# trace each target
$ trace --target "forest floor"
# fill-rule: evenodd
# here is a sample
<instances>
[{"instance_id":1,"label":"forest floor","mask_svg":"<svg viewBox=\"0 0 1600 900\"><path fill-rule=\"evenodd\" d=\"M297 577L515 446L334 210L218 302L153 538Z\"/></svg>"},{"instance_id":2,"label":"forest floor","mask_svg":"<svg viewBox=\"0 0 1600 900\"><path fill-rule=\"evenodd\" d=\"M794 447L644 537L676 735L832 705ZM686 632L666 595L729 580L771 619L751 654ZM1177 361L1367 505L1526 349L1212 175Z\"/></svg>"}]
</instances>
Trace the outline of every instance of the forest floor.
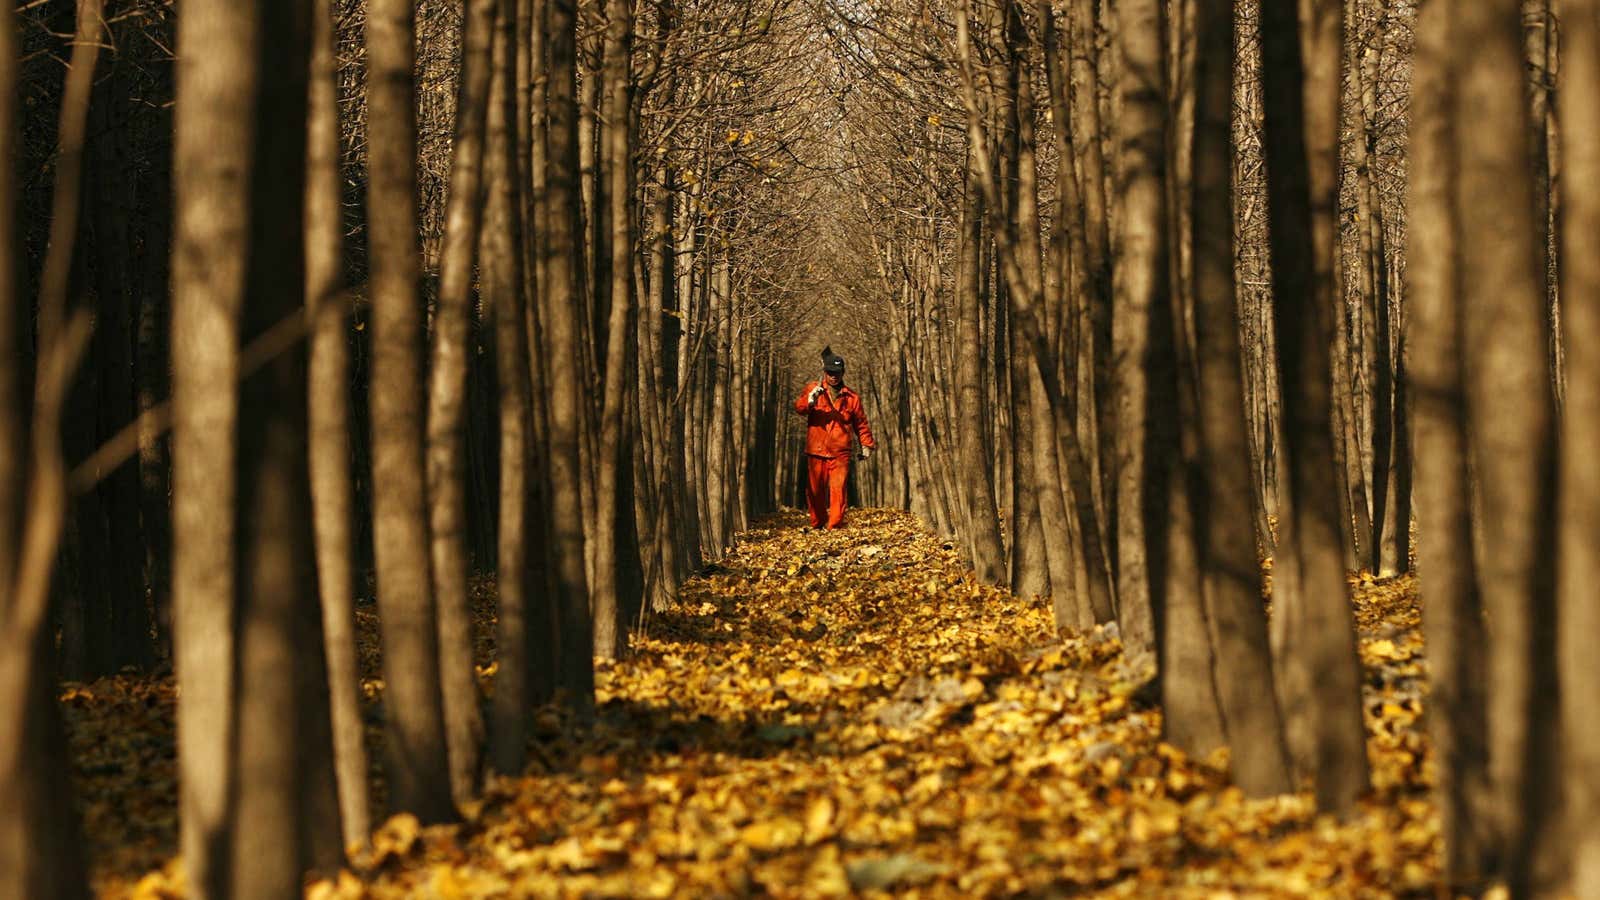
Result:
<instances>
[{"instance_id":1,"label":"forest floor","mask_svg":"<svg viewBox=\"0 0 1600 900\"><path fill-rule=\"evenodd\" d=\"M1160 714L1137 699L1113 633L1056 636L1047 605L976 585L953 551L900 513L864 509L841 532L803 533L796 513L777 517L744 534L732 555L683 587L678 607L651 620L627 660L598 669L598 720L579 737L553 712L541 717L529 773L493 781L465 824L421 829L406 815L384 823L360 866L308 887L308 898L841 896L849 894L1211 897L1431 895L1437 872L1438 834L1426 791L1426 746L1419 719L1424 688L1414 581L1352 580L1360 631L1374 791L1355 820L1342 824L1315 814L1305 794L1251 802L1228 784L1217 760L1194 760L1160 741ZM122 677L64 689L78 795L101 897L178 897L171 679ZM370 637L365 649L373 740L378 739L376 648ZM480 625L487 636L493 606L481 597Z\"/></svg>"}]
</instances>

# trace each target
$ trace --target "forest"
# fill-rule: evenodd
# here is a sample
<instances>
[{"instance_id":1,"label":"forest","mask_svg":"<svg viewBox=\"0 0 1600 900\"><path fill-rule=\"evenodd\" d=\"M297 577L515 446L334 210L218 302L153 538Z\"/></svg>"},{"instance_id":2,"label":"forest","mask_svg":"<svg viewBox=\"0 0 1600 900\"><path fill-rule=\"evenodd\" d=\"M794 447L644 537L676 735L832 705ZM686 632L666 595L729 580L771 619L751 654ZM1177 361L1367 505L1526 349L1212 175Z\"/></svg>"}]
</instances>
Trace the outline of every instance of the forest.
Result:
<instances>
[{"instance_id":1,"label":"forest","mask_svg":"<svg viewBox=\"0 0 1600 900\"><path fill-rule=\"evenodd\" d=\"M0 708L0 898L1100 896L1600 897L1600 576L1600 255L1600 0L19 0L0 3ZM849 451L819 457L820 397L860 399ZM848 476L844 527L817 528L819 463Z\"/></svg>"}]
</instances>

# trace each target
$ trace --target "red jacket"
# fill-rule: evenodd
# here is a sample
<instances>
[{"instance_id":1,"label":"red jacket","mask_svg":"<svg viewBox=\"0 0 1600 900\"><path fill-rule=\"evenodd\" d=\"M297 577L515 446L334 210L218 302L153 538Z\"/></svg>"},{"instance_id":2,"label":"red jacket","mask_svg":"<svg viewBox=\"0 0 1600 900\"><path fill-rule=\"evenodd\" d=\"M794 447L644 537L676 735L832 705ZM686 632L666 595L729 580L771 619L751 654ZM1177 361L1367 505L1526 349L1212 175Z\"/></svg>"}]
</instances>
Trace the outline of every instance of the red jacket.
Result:
<instances>
[{"instance_id":1,"label":"red jacket","mask_svg":"<svg viewBox=\"0 0 1600 900\"><path fill-rule=\"evenodd\" d=\"M808 418L806 453L811 456L826 458L848 456L851 451L851 432L855 433L863 446L872 448L876 446L859 396L847 386L840 386L836 406L825 389L819 393L814 404L808 403L810 392L821 383L813 380L795 402L795 412Z\"/></svg>"}]
</instances>

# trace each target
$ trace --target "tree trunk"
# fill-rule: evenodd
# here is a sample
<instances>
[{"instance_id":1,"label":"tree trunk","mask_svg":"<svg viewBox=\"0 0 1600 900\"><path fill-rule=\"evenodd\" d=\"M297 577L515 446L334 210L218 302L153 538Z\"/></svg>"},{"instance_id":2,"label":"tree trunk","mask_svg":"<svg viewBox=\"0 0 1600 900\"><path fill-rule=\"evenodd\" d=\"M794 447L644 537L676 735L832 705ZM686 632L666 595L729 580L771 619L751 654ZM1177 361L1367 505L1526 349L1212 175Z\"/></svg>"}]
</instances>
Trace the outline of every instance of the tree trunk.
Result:
<instances>
[{"instance_id":1,"label":"tree trunk","mask_svg":"<svg viewBox=\"0 0 1600 900\"><path fill-rule=\"evenodd\" d=\"M1274 682L1266 618L1261 603L1261 577L1256 552L1240 334L1233 237L1232 104L1236 41L1233 4L1227 0L1200 0L1197 9L1196 108L1193 138L1193 215L1194 315L1200 455L1197 508L1202 560L1203 593L1211 631L1216 693L1232 750L1230 764L1234 779L1248 795L1262 797L1290 791L1292 782L1277 699L1260 688Z\"/></svg>"},{"instance_id":2,"label":"tree trunk","mask_svg":"<svg viewBox=\"0 0 1600 900\"><path fill-rule=\"evenodd\" d=\"M1593 0L1564 0L1559 9L1562 15L1564 88L1560 93L1565 184L1575 187L1562 193L1562 289L1567 383L1561 441L1558 610L1561 695L1565 753L1564 790L1568 799L1568 826L1574 838L1572 890L1577 897L1600 896L1600 694L1584 686L1600 685L1600 658L1581 636L1600 633L1600 598L1593 586L1600 583L1600 560L1593 551L1600 543L1600 476L1585 451L1595 446L1600 426L1600 266L1586 240L1600 228L1600 200L1587 187L1600 179L1600 114L1590 92L1600 85L1600 4Z\"/></svg>"},{"instance_id":3,"label":"tree trunk","mask_svg":"<svg viewBox=\"0 0 1600 900\"><path fill-rule=\"evenodd\" d=\"M49 583L65 515L66 497L59 435L61 403L72 367L64 334L41 330L39 368L31 414L24 366L28 308L21 298L16 233L17 187L14 170L0 170L0 717L0 868L16 896L49 900L75 900L89 895L68 775L66 742L55 697L56 689L49 615ZM14 159L18 146L18 43L13 6L0 10L0 159ZM71 240L50 246L51 254L71 254ZM73 155L63 152L57 167L73 164ZM64 291L57 299L43 298L59 307L66 303Z\"/></svg>"},{"instance_id":4,"label":"tree trunk","mask_svg":"<svg viewBox=\"0 0 1600 900\"><path fill-rule=\"evenodd\" d=\"M973 167L969 162L966 171L959 266L960 278L957 296L960 339L955 376L959 407L971 411L985 407L981 394L982 356L978 328L982 299L979 286L979 244L983 236L981 197ZM969 515L969 530L974 568L979 580L986 584L1001 584L1005 579L1005 550L1002 542L994 493L993 474L987 458L988 449L981 432L982 416L966 415L957 419L957 438ZM967 153L979 152L969 146Z\"/></svg>"},{"instance_id":5,"label":"tree trunk","mask_svg":"<svg viewBox=\"0 0 1600 900\"><path fill-rule=\"evenodd\" d=\"M1407 199L1412 304L1407 329L1415 388L1415 442L1417 454L1418 566L1426 601L1422 615L1431 676L1429 727L1438 773L1433 796L1441 821L1443 880L1455 890L1478 891L1491 871L1495 837L1481 806L1486 798L1488 737L1485 718L1484 625L1472 535L1471 489L1462 366L1461 299L1454 173L1457 169L1453 134L1455 77L1449 52L1455 40L1453 5L1444 0L1427 0L1419 10L1411 115L1412 172Z\"/></svg>"},{"instance_id":6,"label":"tree trunk","mask_svg":"<svg viewBox=\"0 0 1600 900\"><path fill-rule=\"evenodd\" d=\"M1070 27L1073 143L1078 164L1085 249L1085 265L1092 289L1083 308L1084 340L1092 364L1092 441L1085 441L1096 477L1094 498L1106 539L1106 555L1114 569L1118 561L1114 443L1116 428L1112 356L1113 298L1113 271L1110 251L1106 168L1102 147L1102 125L1100 114L1096 0L1071 0Z\"/></svg>"},{"instance_id":7,"label":"tree trunk","mask_svg":"<svg viewBox=\"0 0 1600 900\"><path fill-rule=\"evenodd\" d=\"M514 201L517 193L514 147L515 98L510 0L498 0L499 18L493 49L493 79L489 100L484 178L487 192L481 250L482 292L494 322L499 408L499 520L496 580L498 597L496 645L499 649L494 696L493 761L498 772L519 774L525 762L532 662L530 589L536 582L529 566L529 535L532 432L528 340L522 285L526 275L520 252L523 229Z\"/></svg>"},{"instance_id":8,"label":"tree trunk","mask_svg":"<svg viewBox=\"0 0 1600 900\"><path fill-rule=\"evenodd\" d=\"M1329 0L1301 0L1301 10L1288 3L1263 5L1261 15L1265 155L1268 169L1269 232L1281 390L1286 414L1280 458L1288 459L1288 504L1280 521L1279 556L1293 555L1296 591L1279 582L1274 613L1283 632L1280 666L1282 703L1299 712L1299 724L1291 722L1290 748L1315 782L1319 807L1347 816L1367 786L1366 751L1353 623L1344 579L1340 489L1335 455L1330 353L1338 293L1334 281L1332 220L1342 11ZM1307 65L1302 64L1301 19L1305 19Z\"/></svg>"},{"instance_id":9,"label":"tree trunk","mask_svg":"<svg viewBox=\"0 0 1600 900\"><path fill-rule=\"evenodd\" d=\"M383 486L373 494L374 540L382 633L390 804L395 811L411 811L427 824L454 818L440 676L439 635L432 587L424 484L422 378L423 307L417 294L418 256L416 217L416 136L413 103L414 22L412 5L406 0L372 0L367 20L369 169L368 199L372 337L371 416L374 484Z\"/></svg>"},{"instance_id":10,"label":"tree trunk","mask_svg":"<svg viewBox=\"0 0 1600 900\"><path fill-rule=\"evenodd\" d=\"M333 809L330 745L314 746L313 741L330 742L327 694L316 608L307 445L307 383L303 345L280 354L239 385L236 477L235 542L236 742L233 751L231 898L282 898L299 890L313 851L334 850L332 861L339 860L337 827L329 833L333 846L313 847L312 828L331 822L310 816L320 799ZM304 247L308 52L311 2L236 4L251 30L235 32L238 43L206 45L255 84L246 103L232 110L215 109L249 123L241 130L252 137L234 196L246 201L245 243L236 249L225 237L206 249L212 254L238 250L247 263L243 301L233 340L248 343L281 321L301 314L306 285ZM210 390L231 393L233 384L212 384ZM326 784L331 794L319 798L312 788ZM179 95L179 109L192 98Z\"/></svg>"},{"instance_id":11,"label":"tree trunk","mask_svg":"<svg viewBox=\"0 0 1600 900\"><path fill-rule=\"evenodd\" d=\"M466 389L472 312L474 264L483 212L484 144L497 0L473 0L464 8L463 45L438 295L434 314L427 417L427 487L433 590L438 612L440 672L452 793L458 806L476 797L481 773L483 730L473 658L472 616L469 604L465 475Z\"/></svg>"},{"instance_id":12,"label":"tree trunk","mask_svg":"<svg viewBox=\"0 0 1600 900\"><path fill-rule=\"evenodd\" d=\"M584 522L580 482L583 477L579 452L579 431L582 426L582 371L572 362L581 359L580 322L585 309L579 263L583 250L577 212L578 147L576 97L576 31L575 0L548 0L548 121L549 135L548 192L542 223L546 242L546 268L549 276L544 354L553 356L549 385L551 513L550 543L556 564L561 626L561 686L569 692L569 701L582 711L593 707L592 626L585 569Z\"/></svg>"},{"instance_id":13,"label":"tree trunk","mask_svg":"<svg viewBox=\"0 0 1600 900\"><path fill-rule=\"evenodd\" d=\"M1119 621L1124 644L1135 658L1153 659L1158 649L1149 552L1162 533L1150 534L1152 523L1160 524L1168 498L1149 477L1152 466L1148 372L1150 366L1152 317L1170 302L1167 241L1165 61L1162 46L1165 28L1162 4L1155 0L1125 0L1117 6L1117 32L1122 62L1118 87L1122 108L1118 118L1119 188L1123 201L1113 306L1114 413L1116 538Z\"/></svg>"},{"instance_id":14,"label":"tree trunk","mask_svg":"<svg viewBox=\"0 0 1600 900\"><path fill-rule=\"evenodd\" d=\"M305 228L307 318L311 329L309 368L309 461L315 541L340 817L344 846L364 846L371 831L367 754L360 704L362 696L355 632L352 524L354 520L350 446L348 304L343 295L343 233L333 0L317 0L314 10L309 93Z\"/></svg>"},{"instance_id":15,"label":"tree trunk","mask_svg":"<svg viewBox=\"0 0 1600 900\"><path fill-rule=\"evenodd\" d=\"M591 606L594 616L594 655L603 659L616 659L626 647L626 623L621 619L630 599L625 596L625 585L635 577L623 570L631 549L619 546L631 529L618 529L619 516L633 516L633 494L623 490L630 481L623 467L632 465L631 442L624 433L627 392L634 390L634 375L629 364L629 349L634 339L632 206L634 202L631 138L633 25L631 0L608 0L604 66L603 170L609 229L605 246L609 254L608 322L601 334L606 337L599 439L599 478L596 486L595 579L591 587ZM602 253L600 246L593 248L597 257Z\"/></svg>"},{"instance_id":16,"label":"tree trunk","mask_svg":"<svg viewBox=\"0 0 1600 900\"><path fill-rule=\"evenodd\" d=\"M1519 0L1489 0L1456 10L1450 52L1456 55L1455 133L1459 176L1456 193L1460 226L1463 362L1471 458L1481 506L1479 585L1491 636L1487 646L1488 719L1491 804L1486 811L1499 828L1503 876L1515 897L1531 890L1532 859L1560 816L1539 804L1543 778L1551 773L1555 713L1553 564L1555 464L1541 249L1529 150L1525 142L1501 137L1524 132L1527 115Z\"/></svg>"}]
</instances>

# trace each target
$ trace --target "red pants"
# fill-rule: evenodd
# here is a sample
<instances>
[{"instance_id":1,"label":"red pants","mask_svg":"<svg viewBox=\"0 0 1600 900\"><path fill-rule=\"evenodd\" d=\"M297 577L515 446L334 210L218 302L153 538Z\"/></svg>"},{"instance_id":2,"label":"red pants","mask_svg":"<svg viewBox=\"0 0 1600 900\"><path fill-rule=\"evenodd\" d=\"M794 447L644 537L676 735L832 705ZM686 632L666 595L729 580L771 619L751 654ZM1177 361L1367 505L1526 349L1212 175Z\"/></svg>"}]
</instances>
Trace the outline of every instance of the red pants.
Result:
<instances>
[{"instance_id":1,"label":"red pants","mask_svg":"<svg viewBox=\"0 0 1600 900\"><path fill-rule=\"evenodd\" d=\"M836 528L842 525L846 506L846 482L851 458L847 455L831 458L824 458L808 455L807 499L812 527L822 527L825 521L827 528Z\"/></svg>"}]
</instances>

